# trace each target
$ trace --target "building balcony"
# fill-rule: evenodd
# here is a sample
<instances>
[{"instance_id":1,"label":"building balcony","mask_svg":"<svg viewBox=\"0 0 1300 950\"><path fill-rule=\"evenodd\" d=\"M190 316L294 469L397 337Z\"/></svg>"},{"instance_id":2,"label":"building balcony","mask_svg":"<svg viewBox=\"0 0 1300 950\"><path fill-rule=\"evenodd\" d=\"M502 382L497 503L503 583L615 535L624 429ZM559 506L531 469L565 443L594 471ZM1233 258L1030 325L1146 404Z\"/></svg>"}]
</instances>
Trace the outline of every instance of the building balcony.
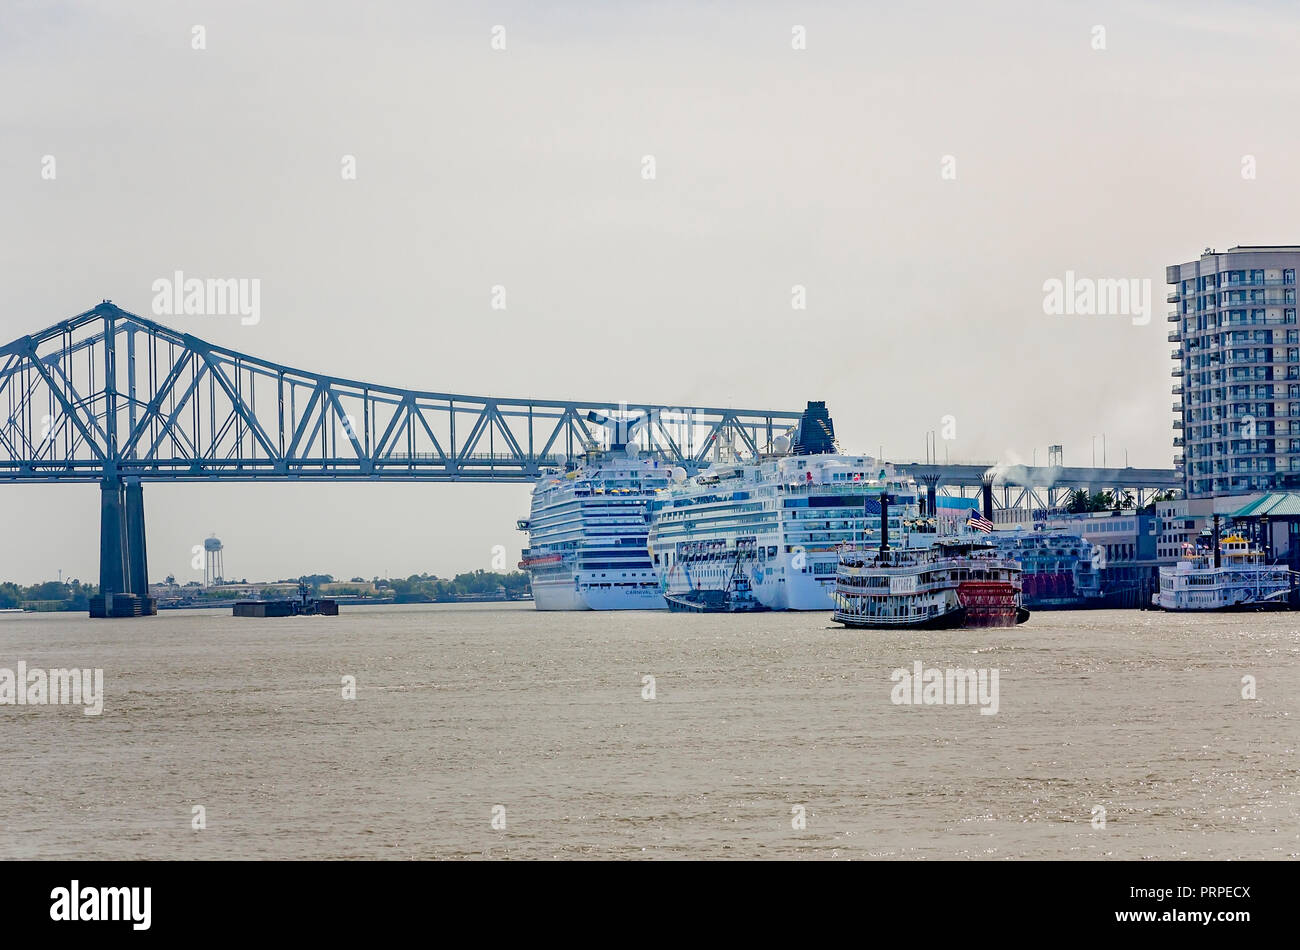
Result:
<instances>
[{"instance_id":1,"label":"building balcony","mask_svg":"<svg viewBox=\"0 0 1300 950\"><path fill-rule=\"evenodd\" d=\"M1232 290L1259 287L1287 287L1296 286L1294 281L1281 278L1275 278L1273 279L1264 279L1250 280L1235 282L1228 282L1223 284L1220 289Z\"/></svg>"},{"instance_id":2,"label":"building balcony","mask_svg":"<svg viewBox=\"0 0 1300 950\"><path fill-rule=\"evenodd\" d=\"M1175 377L1182 377L1184 374L1184 368L1180 365L1175 367L1171 371L1171 375Z\"/></svg>"},{"instance_id":3,"label":"building balcony","mask_svg":"<svg viewBox=\"0 0 1300 950\"><path fill-rule=\"evenodd\" d=\"M1167 334L1167 340L1170 342L1180 342L1180 330L1174 329Z\"/></svg>"},{"instance_id":4,"label":"building balcony","mask_svg":"<svg viewBox=\"0 0 1300 950\"><path fill-rule=\"evenodd\" d=\"M1181 395L1183 392L1183 383L1174 383L1171 388L1171 393L1175 395Z\"/></svg>"},{"instance_id":5,"label":"building balcony","mask_svg":"<svg viewBox=\"0 0 1300 950\"><path fill-rule=\"evenodd\" d=\"M1182 360L1184 356L1184 352L1181 347L1176 349L1171 352L1171 359Z\"/></svg>"},{"instance_id":6,"label":"building balcony","mask_svg":"<svg viewBox=\"0 0 1300 950\"><path fill-rule=\"evenodd\" d=\"M1184 437L1180 436L1175 436L1173 439L1173 443L1174 447L1183 447L1185 443Z\"/></svg>"},{"instance_id":7,"label":"building balcony","mask_svg":"<svg viewBox=\"0 0 1300 950\"><path fill-rule=\"evenodd\" d=\"M1180 418L1174 420L1173 425L1174 429L1184 429L1184 421Z\"/></svg>"},{"instance_id":8,"label":"building balcony","mask_svg":"<svg viewBox=\"0 0 1300 950\"><path fill-rule=\"evenodd\" d=\"M1183 403L1177 402L1172 404L1172 410L1173 412L1181 414L1184 408Z\"/></svg>"},{"instance_id":9,"label":"building balcony","mask_svg":"<svg viewBox=\"0 0 1300 950\"><path fill-rule=\"evenodd\" d=\"M1181 315L1176 311L1170 312L1167 316L1167 322L1173 323L1177 323L1181 320Z\"/></svg>"},{"instance_id":10,"label":"building balcony","mask_svg":"<svg viewBox=\"0 0 1300 950\"><path fill-rule=\"evenodd\" d=\"M1168 293L1167 298L1167 303L1177 303L1180 298L1180 291L1175 290Z\"/></svg>"}]
</instances>

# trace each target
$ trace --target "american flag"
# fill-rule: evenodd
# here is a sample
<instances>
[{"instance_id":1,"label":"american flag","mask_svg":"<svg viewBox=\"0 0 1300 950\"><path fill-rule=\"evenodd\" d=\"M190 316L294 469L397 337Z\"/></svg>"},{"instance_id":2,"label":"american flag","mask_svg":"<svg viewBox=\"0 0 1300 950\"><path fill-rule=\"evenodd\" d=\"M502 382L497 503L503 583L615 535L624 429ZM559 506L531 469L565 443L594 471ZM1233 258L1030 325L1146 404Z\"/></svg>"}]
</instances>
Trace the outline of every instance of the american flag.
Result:
<instances>
[{"instance_id":1,"label":"american flag","mask_svg":"<svg viewBox=\"0 0 1300 950\"><path fill-rule=\"evenodd\" d=\"M992 522L982 517L977 510L972 509L966 523L967 526L982 532L991 532L994 527Z\"/></svg>"}]
</instances>

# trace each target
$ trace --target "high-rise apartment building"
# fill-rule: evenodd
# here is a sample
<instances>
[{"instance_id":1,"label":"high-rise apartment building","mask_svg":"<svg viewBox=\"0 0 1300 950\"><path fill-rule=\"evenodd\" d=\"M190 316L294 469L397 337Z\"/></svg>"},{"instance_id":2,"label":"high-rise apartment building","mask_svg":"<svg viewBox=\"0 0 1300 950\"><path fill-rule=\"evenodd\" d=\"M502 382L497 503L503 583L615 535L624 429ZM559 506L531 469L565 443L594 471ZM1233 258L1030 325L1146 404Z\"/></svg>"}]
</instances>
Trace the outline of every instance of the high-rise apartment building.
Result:
<instances>
[{"instance_id":1,"label":"high-rise apartment building","mask_svg":"<svg viewBox=\"0 0 1300 950\"><path fill-rule=\"evenodd\" d=\"M1198 260L1170 266L1165 270L1171 304L1169 341L1173 344L1174 445L1183 450L1174 463L1182 472L1188 499L1300 487L1300 327L1297 323L1296 273L1300 263L1300 246L1242 246L1219 252L1209 248Z\"/></svg>"}]
</instances>

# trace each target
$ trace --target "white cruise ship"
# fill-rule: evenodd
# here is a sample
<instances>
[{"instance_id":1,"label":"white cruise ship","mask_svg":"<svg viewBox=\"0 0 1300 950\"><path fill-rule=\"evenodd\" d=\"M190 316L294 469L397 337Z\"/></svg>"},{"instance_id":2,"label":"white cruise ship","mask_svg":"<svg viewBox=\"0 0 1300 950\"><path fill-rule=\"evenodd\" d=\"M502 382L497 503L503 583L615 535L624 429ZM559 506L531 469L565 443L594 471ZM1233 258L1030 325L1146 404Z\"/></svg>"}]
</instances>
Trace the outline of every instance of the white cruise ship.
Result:
<instances>
[{"instance_id":1,"label":"white cruise ship","mask_svg":"<svg viewBox=\"0 0 1300 950\"><path fill-rule=\"evenodd\" d=\"M1174 567L1160 569L1160 590L1155 599L1156 606L1168 611L1220 611L1288 609L1291 586L1291 573L1285 564L1268 565L1262 552L1242 537L1233 535L1219 541L1217 554L1189 551Z\"/></svg>"},{"instance_id":2,"label":"white cruise ship","mask_svg":"<svg viewBox=\"0 0 1300 950\"><path fill-rule=\"evenodd\" d=\"M672 485L658 495L651 507L649 552L664 593L676 600L703 599L710 592L744 590L744 598L772 610L832 610L840 543L878 544L881 492L889 492L889 543L896 548L925 547L934 542L934 521L919 519L917 485L909 478L898 477L871 457L840 455L835 450L833 428L823 402L810 403L792 440L777 439L784 454L749 463L715 464L691 479L674 469Z\"/></svg>"},{"instance_id":3,"label":"white cruise ship","mask_svg":"<svg viewBox=\"0 0 1300 950\"><path fill-rule=\"evenodd\" d=\"M590 451L576 470L546 472L534 488L529 519L517 522L520 529L528 532L529 543L518 566L529 573L535 608L545 610L667 609L647 552L648 503L656 491L668 485L670 473L658 460L637 458L634 450L619 444L607 451Z\"/></svg>"}]
</instances>

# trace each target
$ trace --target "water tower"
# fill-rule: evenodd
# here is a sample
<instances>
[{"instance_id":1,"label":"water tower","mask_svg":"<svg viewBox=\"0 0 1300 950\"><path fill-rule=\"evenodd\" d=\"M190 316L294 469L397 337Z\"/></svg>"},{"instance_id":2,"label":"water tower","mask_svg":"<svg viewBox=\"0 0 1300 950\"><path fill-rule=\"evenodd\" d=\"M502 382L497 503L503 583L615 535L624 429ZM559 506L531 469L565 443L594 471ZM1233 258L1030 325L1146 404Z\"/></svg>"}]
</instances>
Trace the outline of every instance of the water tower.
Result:
<instances>
[{"instance_id":1,"label":"water tower","mask_svg":"<svg viewBox=\"0 0 1300 950\"><path fill-rule=\"evenodd\" d=\"M218 583L224 578L223 558L223 546L221 541L214 536L205 540L204 544L205 556L205 572L204 587L210 587Z\"/></svg>"}]
</instances>

